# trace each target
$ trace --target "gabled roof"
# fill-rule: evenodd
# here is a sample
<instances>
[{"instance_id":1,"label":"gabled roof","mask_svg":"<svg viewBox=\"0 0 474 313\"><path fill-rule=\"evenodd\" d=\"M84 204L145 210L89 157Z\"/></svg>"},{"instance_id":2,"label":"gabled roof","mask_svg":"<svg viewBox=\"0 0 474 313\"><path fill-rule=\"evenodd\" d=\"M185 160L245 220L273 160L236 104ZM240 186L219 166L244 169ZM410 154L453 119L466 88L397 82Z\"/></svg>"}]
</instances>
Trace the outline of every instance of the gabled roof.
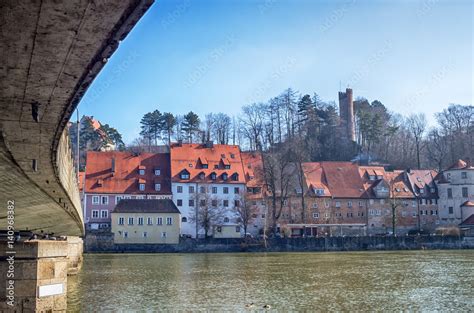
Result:
<instances>
[{"instance_id":1,"label":"gabled roof","mask_svg":"<svg viewBox=\"0 0 474 313\"><path fill-rule=\"evenodd\" d=\"M303 171L308 189L312 189L314 192L314 189L320 189L324 190L324 196L331 196L331 193L327 184L327 182L324 176L324 172L320 162L307 162L302 164Z\"/></svg>"},{"instance_id":2,"label":"gabled roof","mask_svg":"<svg viewBox=\"0 0 474 313\"><path fill-rule=\"evenodd\" d=\"M85 178L85 173L84 171L80 171L78 176L79 180L78 178L79 191L82 192L84 188Z\"/></svg>"},{"instance_id":3,"label":"gabled roof","mask_svg":"<svg viewBox=\"0 0 474 313\"><path fill-rule=\"evenodd\" d=\"M417 195L425 198L436 197L436 190L432 194L430 188L435 188L434 180L438 175L437 171L433 170L425 170L421 169L419 170L407 170L407 177L411 185L413 190ZM427 191L423 194L418 193L415 187L419 189L423 189L427 187L429 188L424 190Z\"/></svg>"},{"instance_id":4,"label":"gabled roof","mask_svg":"<svg viewBox=\"0 0 474 313\"><path fill-rule=\"evenodd\" d=\"M137 155L130 152L122 152L116 151L102 152L88 151L86 163L85 192L89 193L131 194L171 194L171 189L169 167L169 154L162 154L144 153ZM138 184L139 179L145 180L145 190L140 192ZM138 170L140 165L145 167L145 175L139 175ZM158 168L162 171L158 177L154 175L154 168ZM156 192L154 183L161 183L161 190ZM115 171L112 170L112 159L115 159ZM101 186L96 182L101 181Z\"/></svg>"},{"instance_id":5,"label":"gabled roof","mask_svg":"<svg viewBox=\"0 0 474 313\"><path fill-rule=\"evenodd\" d=\"M245 174L245 179L248 187L263 187L264 183L262 175L263 173L263 166L262 157L260 153L256 152L241 152L241 156L244 174Z\"/></svg>"},{"instance_id":6,"label":"gabled roof","mask_svg":"<svg viewBox=\"0 0 474 313\"><path fill-rule=\"evenodd\" d=\"M468 163L461 159L458 159L455 163L450 166L447 170L453 170L470 169L474 169L474 167L470 166Z\"/></svg>"},{"instance_id":7,"label":"gabled roof","mask_svg":"<svg viewBox=\"0 0 474 313\"><path fill-rule=\"evenodd\" d=\"M474 214L471 215L460 224L460 226L474 226Z\"/></svg>"},{"instance_id":8,"label":"gabled roof","mask_svg":"<svg viewBox=\"0 0 474 313\"><path fill-rule=\"evenodd\" d=\"M362 198L367 197L366 189L364 188L364 184L359 172L359 169L357 164L350 162L321 162L328 188L332 196L336 198Z\"/></svg>"},{"instance_id":9,"label":"gabled roof","mask_svg":"<svg viewBox=\"0 0 474 313\"><path fill-rule=\"evenodd\" d=\"M171 178L172 182L185 182L202 181L199 177L199 173L205 172L205 182L211 182L210 175L214 171L218 179L213 182L223 182L222 175L226 171L230 176L234 173L238 173L238 180L236 181L229 179L225 181L227 183L236 183L245 184L245 177L241 157L240 148L236 145L227 145L215 144L211 146L207 146L204 144L191 144L183 143L181 144L172 144L170 148ZM179 175L185 168L190 174L190 180L182 180ZM208 168L202 168L203 160L207 161ZM230 165L230 169L226 169L223 165Z\"/></svg>"},{"instance_id":10,"label":"gabled roof","mask_svg":"<svg viewBox=\"0 0 474 313\"><path fill-rule=\"evenodd\" d=\"M462 207L474 207L474 202L472 201L468 201L464 202L461 206Z\"/></svg>"},{"instance_id":11,"label":"gabled roof","mask_svg":"<svg viewBox=\"0 0 474 313\"><path fill-rule=\"evenodd\" d=\"M179 210L171 199L122 199L115 207L112 213L178 213L179 215L180 211Z\"/></svg>"}]
</instances>

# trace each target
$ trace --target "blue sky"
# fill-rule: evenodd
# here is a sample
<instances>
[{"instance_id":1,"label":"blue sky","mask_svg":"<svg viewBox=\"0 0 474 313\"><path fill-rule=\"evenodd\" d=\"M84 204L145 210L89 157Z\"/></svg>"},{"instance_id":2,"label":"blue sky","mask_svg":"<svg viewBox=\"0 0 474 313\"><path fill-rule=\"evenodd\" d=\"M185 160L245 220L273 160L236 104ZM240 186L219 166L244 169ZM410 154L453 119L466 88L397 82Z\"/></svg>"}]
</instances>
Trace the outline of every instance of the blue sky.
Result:
<instances>
[{"instance_id":1,"label":"blue sky","mask_svg":"<svg viewBox=\"0 0 474 313\"><path fill-rule=\"evenodd\" d=\"M340 87L353 87L355 97L367 97L370 101L378 99L391 110L404 114L425 112L433 126L434 122L433 114L443 109L450 103L473 104L473 5L471 1L393 1L239 0L157 0L120 46L90 87L79 106L80 114L91 115L117 128L123 135L126 142L131 142L140 133L139 121L144 114L155 109L181 114L192 110L202 116L210 112L224 112L230 115L238 114L242 105L265 101L290 87L302 93L317 93L325 100L336 100Z\"/></svg>"}]
</instances>

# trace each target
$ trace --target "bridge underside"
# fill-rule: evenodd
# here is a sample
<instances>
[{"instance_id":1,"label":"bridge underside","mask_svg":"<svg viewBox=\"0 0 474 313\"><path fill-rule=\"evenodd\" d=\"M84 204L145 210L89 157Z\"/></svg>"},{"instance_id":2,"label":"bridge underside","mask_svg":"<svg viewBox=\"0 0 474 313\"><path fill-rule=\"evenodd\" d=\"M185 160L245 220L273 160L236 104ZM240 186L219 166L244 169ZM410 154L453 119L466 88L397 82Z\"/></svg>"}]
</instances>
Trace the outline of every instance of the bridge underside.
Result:
<instances>
[{"instance_id":1,"label":"bridge underside","mask_svg":"<svg viewBox=\"0 0 474 313\"><path fill-rule=\"evenodd\" d=\"M62 1L44 0L20 1L9 0L0 2L0 52L2 59L0 68L0 229L6 229L7 200L15 200L15 229L20 230L32 230L50 232L60 235L79 235L83 233L83 223L78 188L73 168L66 128L67 122L87 88L122 40L154 1L122 0L80 0Z\"/></svg>"}]
</instances>

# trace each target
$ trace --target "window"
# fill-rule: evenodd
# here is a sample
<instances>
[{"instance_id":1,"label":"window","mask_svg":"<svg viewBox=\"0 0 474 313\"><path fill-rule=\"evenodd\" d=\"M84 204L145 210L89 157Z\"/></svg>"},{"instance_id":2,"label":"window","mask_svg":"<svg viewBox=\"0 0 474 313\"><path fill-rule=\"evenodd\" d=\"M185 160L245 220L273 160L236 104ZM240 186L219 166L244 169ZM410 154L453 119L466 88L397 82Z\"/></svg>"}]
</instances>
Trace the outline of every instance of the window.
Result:
<instances>
[{"instance_id":1,"label":"window","mask_svg":"<svg viewBox=\"0 0 474 313\"><path fill-rule=\"evenodd\" d=\"M116 203L117 205L120 201L121 200L125 197L122 196L116 196Z\"/></svg>"},{"instance_id":2,"label":"window","mask_svg":"<svg viewBox=\"0 0 474 313\"><path fill-rule=\"evenodd\" d=\"M204 169L208 169L208 164L202 164L202 168Z\"/></svg>"},{"instance_id":3,"label":"window","mask_svg":"<svg viewBox=\"0 0 474 313\"><path fill-rule=\"evenodd\" d=\"M133 225L134 223L134 218L133 217L129 217L128 220L128 225Z\"/></svg>"},{"instance_id":4,"label":"window","mask_svg":"<svg viewBox=\"0 0 474 313\"><path fill-rule=\"evenodd\" d=\"M180 207L183 205L183 200L181 199L177 199L177 206Z\"/></svg>"},{"instance_id":5,"label":"window","mask_svg":"<svg viewBox=\"0 0 474 313\"><path fill-rule=\"evenodd\" d=\"M240 192L240 188L238 187L234 187L234 194L239 194Z\"/></svg>"},{"instance_id":6,"label":"window","mask_svg":"<svg viewBox=\"0 0 474 313\"><path fill-rule=\"evenodd\" d=\"M218 201L214 199L214 200L211 201L211 203L213 207L217 207Z\"/></svg>"},{"instance_id":7,"label":"window","mask_svg":"<svg viewBox=\"0 0 474 313\"><path fill-rule=\"evenodd\" d=\"M144 221L144 218L143 217L139 217L138 220L138 225L143 225Z\"/></svg>"},{"instance_id":8,"label":"window","mask_svg":"<svg viewBox=\"0 0 474 313\"><path fill-rule=\"evenodd\" d=\"M188 205L190 207L194 207L195 206L195 202L194 199L191 199L187 202L189 202Z\"/></svg>"},{"instance_id":9,"label":"window","mask_svg":"<svg viewBox=\"0 0 474 313\"><path fill-rule=\"evenodd\" d=\"M468 188L466 187L462 187L462 197L464 198L468 198Z\"/></svg>"},{"instance_id":10,"label":"window","mask_svg":"<svg viewBox=\"0 0 474 313\"><path fill-rule=\"evenodd\" d=\"M229 165L225 165L224 167L225 169L229 169L232 167Z\"/></svg>"},{"instance_id":11,"label":"window","mask_svg":"<svg viewBox=\"0 0 474 313\"><path fill-rule=\"evenodd\" d=\"M151 217L148 217L147 220L147 225L152 225L153 223L153 221Z\"/></svg>"},{"instance_id":12,"label":"window","mask_svg":"<svg viewBox=\"0 0 474 313\"><path fill-rule=\"evenodd\" d=\"M328 208L329 208L330 205L329 202L325 202L325 207Z\"/></svg>"},{"instance_id":13,"label":"window","mask_svg":"<svg viewBox=\"0 0 474 313\"><path fill-rule=\"evenodd\" d=\"M323 194L324 196L324 189L316 189L316 195L322 196Z\"/></svg>"},{"instance_id":14,"label":"window","mask_svg":"<svg viewBox=\"0 0 474 313\"><path fill-rule=\"evenodd\" d=\"M171 217L167 217L166 222L167 225L172 225L173 218Z\"/></svg>"},{"instance_id":15,"label":"window","mask_svg":"<svg viewBox=\"0 0 474 313\"><path fill-rule=\"evenodd\" d=\"M205 199L201 199L200 201L200 205L201 207L206 206L206 200Z\"/></svg>"},{"instance_id":16,"label":"window","mask_svg":"<svg viewBox=\"0 0 474 313\"><path fill-rule=\"evenodd\" d=\"M222 173L222 178L225 182L228 178L228 174L224 173L223 175Z\"/></svg>"},{"instance_id":17,"label":"window","mask_svg":"<svg viewBox=\"0 0 474 313\"><path fill-rule=\"evenodd\" d=\"M128 233L126 230L124 233L123 231L123 236L124 238L128 238Z\"/></svg>"},{"instance_id":18,"label":"window","mask_svg":"<svg viewBox=\"0 0 474 313\"><path fill-rule=\"evenodd\" d=\"M229 205L229 201L227 200L223 200L223 205L224 207L228 207Z\"/></svg>"},{"instance_id":19,"label":"window","mask_svg":"<svg viewBox=\"0 0 474 313\"><path fill-rule=\"evenodd\" d=\"M317 207L318 209L318 203L313 203L312 206L312 208L316 209Z\"/></svg>"},{"instance_id":20,"label":"window","mask_svg":"<svg viewBox=\"0 0 474 313\"><path fill-rule=\"evenodd\" d=\"M189 186L188 189L188 191L190 194L195 192L195 187L193 186Z\"/></svg>"},{"instance_id":21,"label":"window","mask_svg":"<svg viewBox=\"0 0 474 313\"><path fill-rule=\"evenodd\" d=\"M417 202L418 201L414 200L412 202L412 207L416 207L417 206Z\"/></svg>"},{"instance_id":22,"label":"window","mask_svg":"<svg viewBox=\"0 0 474 313\"><path fill-rule=\"evenodd\" d=\"M143 232L143 238L147 238L147 232Z\"/></svg>"},{"instance_id":23,"label":"window","mask_svg":"<svg viewBox=\"0 0 474 313\"><path fill-rule=\"evenodd\" d=\"M225 217L224 219L224 223L229 223L229 221L230 221L228 217Z\"/></svg>"},{"instance_id":24,"label":"window","mask_svg":"<svg viewBox=\"0 0 474 313\"><path fill-rule=\"evenodd\" d=\"M139 169L139 175L145 175L145 170L143 169Z\"/></svg>"},{"instance_id":25,"label":"window","mask_svg":"<svg viewBox=\"0 0 474 313\"><path fill-rule=\"evenodd\" d=\"M374 181L376 179L375 175L369 175L369 180Z\"/></svg>"},{"instance_id":26,"label":"window","mask_svg":"<svg viewBox=\"0 0 474 313\"><path fill-rule=\"evenodd\" d=\"M216 180L217 176L216 173L211 173L211 180Z\"/></svg>"},{"instance_id":27,"label":"window","mask_svg":"<svg viewBox=\"0 0 474 313\"><path fill-rule=\"evenodd\" d=\"M161 238L166 238L167 237L167 233L166 232L162 232L161 234Z\"/></svg>"},{"instance_id":28,"label":"window","mask_svg":"<svg viewBox=\"0 0 474 313\"><path fill-rule=\"evenodd\" d=\"M200 189L200 193L206 193L206 187L205 186L201 186Z\"/></svg>"},{"instance_id":29,"label":"window","mask_svg":"<svg viewBox=\"0 0 474 313\"><path fill-rule=\"evenodd\" d=\"M221 226L217 226L216 228L216 232L221 233L222 231L222 227Z\"/></svg>"},{"instance_id":30,"label":"window","mask_svg":"<svg viewBox=\"0 0 474 313\"><path fill-rule=\"evenodd\" d=\"M158 217L157 220L157 225L163 225L163 218L162 217Z\"/></svg>"},{"instance_id":31,"label":"window","mask_svg":"<svg viewBox=\"0 0 474 313\"><path fill-rule=\"evenodd\" d=\"M101 218L108 218L108 210L101 210Z\"/></svg>"},{"instance_id":32,"label":"window","mask_svg":"<svg viewBox=\"0 0 474 313\"><path fill-rule=\"evenodd\" d=\"M314 213L312 214L314 219L318 219L319 217L319 213Z\"/></svg>"},{"instance_id":33,"label":"window","mask_svg":"<svg viewBox=\"0 0 474 313\"><path fill-rule=\"evenodd\" d=\"M139 185L139 189L140 191L144 191L145 189L145 184L141 183Z\"/></svg>"},{"instance_id":34,"label":"window","mask_svg":"<svg viewBox=\"0 0 474 313\"><path fill-rule=\"evenodd\" d=\"M119 217L118 220L118 225L124 225L124 218L123 217Z\"/></svg>"},{"instance_id":35,"label":"window","mask_svg":"<svg viewBox=\"0 0 474 313\"><path fill-rule=\"evenodd\" d=\"M101 199L101 204L104 205L108 205L109 201L109 200L108 196L102 196Z\"/></svg>"},{"instance_id":36,"label":"window","mask_svg":"<svg viewBox=\"0 0 474 313\"><path fill-rule=\"evenodd\" d=\"M182 173L181 171L180 178L184 180L188 180L190 177L190 176L189 172L185 171L183 171Z\"/></svg>"},{"instance_id":37,"label":"window","mask_svg":"<svg viewBox=\"0 0 474 313\"><path fill-rule=\"evenodd\" d=\"M229 192L229 188L227 187L223 187L223 192L224 194L228 194Z\"/></svg>"},{"instance_id":38,"label":"window","mask_svg":"<svg viewBox=\"0 0 474 313\"><path fill-rule=\"evenodd\" d=\"M217 194L217 187L212 187L212 192L213 194Z\"/></svg>"},{"instance_id":39,"label":"window","mask_svg":"<svg viewBox=\"0 0 474 313\"><path fill-rule=\"evenodd\" d=\"M467 179L467 172L461 172L461 178L463 179Z\"/></svg>"},{"instance_id":40,"label":"window","mask_svg":"<svg viewBox=\"0 0 474 313\"><path fill-rule=\"evenodd\" d=\"M232 180L234 181L238 181L239 179L239 175L236 173L235 172L232 176Z\"/></svg>"},{"instance_id":41,"label":"window","mask_svg":"<svg viewBox=\"0 0 474 313\"><path fill-rule=\"evenodd\" d=\"M330 214L329 213L325 213L325 218L329 218L330 216Z\"/></svg>"},{"instance_id":42,"label":"window","mask_svg":"<svg viewBox=\"0 0 474 313\"><path fill-rule=\"evenodd\" d=\"M98 204L100 203L100 199L99 196L93 196L92 199L92 204Z\"/></svg>"},{"instance_id":43,"label":"window","mask_svg":"<svg viewBox=\"0 0 474 313\"><path fill-rule=\"evenodd\" d=\"M187 217L182 217L181 222L185 223L186 221L187 223Z\"/></svg>"},{"instance_id":44,"label":"window","mask_svg":"<svg viewBox=\"0 0 474 313\"><path fill-rule=\"evenodd\" d=\"M412 213L413 218L416 218L417 216L417 214L414 210Z\"/></svg>"},{"instance_id":45,"label":"window","mask_svg":"<svg viewBox=\"0 0 474 313\"><path fill-rule=\"evenodd\" d=\"M361 201L359 201L359 207L363 207L363 202Z\"/></svg>"},{"instance_id":46,"label":"window","mask_svg":"<svg viewBox=\"0 0 474 313\"><path fill-rule=\"evenodd\" d=\"M422 189L424 188L420 189L420 194L424 194L424 189Z\"/></svg>"},{"instance_id":47,"label":"window","mask_svg":"<svg viewBox=\"0 0 474 313\"><path fill-rule=\"evenodd\" d=\"M374 204L374 199L370 199L369 202L370 204Z\"/></svg>"},{"instance_id":48,"label":"window","mask_svg":"<svg viewBox=\"0 0 474 313\"><path fill-rule=\"evenodd\" d=\"M351 208L352 208L352 201L348 201L348 207Z\"/></svg>"},{"instance_id":49,"label":"window","mask_svg":"<svg viewBox=\"0 0 474 313\"><path fill-rule=\"evenodd\" d=\"M177 186L177 193L183 193L183 186Z\"/></svg>"},{"instance_id":50,"label":"window","mask_svg":"<svg viewBox=\"0 0 474 313\"><path fill-rule=\"evenodd\" d=\"M447 195L449 199L452 199L453 195L452 194L452 190L453 189L449 188L447 190Z\"/></svg>"},{"instance_id":51,"label":"window","mask_svg":"<svg viewBox=\"0 0 474 313\"><path fill-rule=\"evenodd\" d=\"M234 200L234 206L236 207L240 207L240 200Z\"/></svg>"},{"instance_id":52,"label":"window","mask_svg":"<svg viewBox=\"0 0 474 313\"><path fill-rule=\"evenodd\" d=\"M199 179L202 180L206 179L205 178L205 174L204 173L200 173L199 175Z\"/></svg>"},{"instance_id":53,"label":"window","mask_svg":"<svg viewBox=\"0 0 474 313\"><path fill-rule=\"evenodd\" d=\"M380 204L384 204L385 203L385 199L380 199Z\"/></svg>"},{"instance_id":54,"label":"window","mask_svg":"<svg viewBox=\"0 0 474 313\"><path fill-rule=\"evenodd\" d=\"M449 207L448 211L449 209L449 214L453 214L454 212L453 211L453 207Z\"/></svg>"},{"instance_id":55,"label":"window","mask_svg":"<svg viewBox=\"0 0 474 313\"><path fill-rule=\"evenodd\" d=\"M159 169L155 169L154 172L155 176L160 176L161 174L161 170Z\"/></svg>"},{"instance_id":56,"label":"window","mask_svg":"<svg viewBox=\"0 0 474 313\"><path fill-rule=\"evenodd\" d=\"M240 226L236 226L235 229L236 232L239 233L240 233Z\"/></svg>"},{"instance_id":57,"label":"window","mask_svg":"<svg viewBox=\"0 0 474 313\"><path fill-rule=\"evenodd\" d=\"M160 191L161 189L161 184L159 183L155 183L155 191Z\"/></svg>"},{"instance_id":58,"label":"window","mask_svg":"<svg viewBox=\"0 0 474 313\"><path fill-rule=\"evenodd\" d=\"M402 217L406 217L406 215L407 215L405 211L402 211Z\"/></svg>"},{"instance_id":59,"label":"window","mask_svg":"<svg viewBox=\"0 0 474 313\"><path fill-rule=\"evenodd\" d=\"M340 201L336 201L335 203L335 207L338 208L342 207L341 206Z\"/></svg>"},{"instance_id":60,"label":"window","mask_svg":"<svg viewBox=\"0 0 474 313\"><path fill-rule=\"evenodd\" d=\"M92 218L99 218L99 211L97 210L93 210L92 213Z\"/></svg>"}]
</instances>

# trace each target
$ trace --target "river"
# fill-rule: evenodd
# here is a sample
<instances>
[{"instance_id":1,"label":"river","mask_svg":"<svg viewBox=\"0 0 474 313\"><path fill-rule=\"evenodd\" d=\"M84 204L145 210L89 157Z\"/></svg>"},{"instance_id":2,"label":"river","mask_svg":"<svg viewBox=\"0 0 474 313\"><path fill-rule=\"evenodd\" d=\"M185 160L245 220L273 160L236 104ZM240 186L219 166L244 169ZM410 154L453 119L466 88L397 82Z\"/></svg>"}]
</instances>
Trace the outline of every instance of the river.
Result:
<instances>
[{"instance_id":1,"label":"river","mask_svg":"<svg viewBox=\"0 0 474 313\"><path fill-rule=\"evenodd\" d=\"M68 277L68 312L114 311L192 311L207 309L214 311L246 311L252 302L252 310L262 310L264 305L270 305L272 310L285 311L469 311L474 309L474 250L463 250L424 251L312 253L273 253L249 254L245 253L225 254L88 254L84 256L83 268L77 276Z\"/></svg>"}]
</instances>

